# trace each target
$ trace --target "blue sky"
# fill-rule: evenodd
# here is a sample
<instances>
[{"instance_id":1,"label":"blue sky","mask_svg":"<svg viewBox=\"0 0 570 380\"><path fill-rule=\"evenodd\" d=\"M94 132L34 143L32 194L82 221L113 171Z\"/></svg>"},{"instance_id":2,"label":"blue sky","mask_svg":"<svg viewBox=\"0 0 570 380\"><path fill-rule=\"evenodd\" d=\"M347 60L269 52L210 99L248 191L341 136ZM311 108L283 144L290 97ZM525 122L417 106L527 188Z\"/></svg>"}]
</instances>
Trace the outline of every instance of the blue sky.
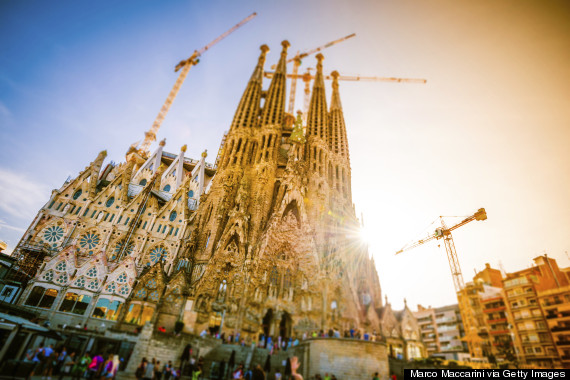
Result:
<instances>
[{"instance_id":1,"label":"blue sky","mask_svg":"<svg viewBox=\"0 0 570 380\"><path fill-rule=\"evenodd\" d=\"M561 1L397 1L168 1L77 2L9 1L0 2L0 170L0 237L13 247L38 210L69 175L74 176L105 148L109 159L120 163L129 144L141 139L153 121L176 78L173 66L254 11L257 17L204 54L199 65L193 67L158 136L167 139L166 151L176 152L187 143L189 156L197 157L206 148L213 163L223 132L228 129L242 91L255 65L261 43L270 45L266 68L277 61L282 39L291 41L290 53L307 50L354 32L357 37L325 50L324 71L338 70L343 74L427 78L427 85L341 82L341 96L347 125L353 175L353 195L358 214L363 211L383 289L397 308L406 296L410 304L441 305L454 302L453 288L445 256L435 243L395 257L392 253L423 231L438 215L466 215L486 206L490 220L465 226L454 234L465 278L488 263L513 271L527 267L535 256L546 251L564 266L570 264L564 251L570 251L570 152L570 31L568 3ZM315 65L314 57L305 58L301 70ZM302 107L302 95L297 93L297 108Z\"/></svg>"}]
</instances>

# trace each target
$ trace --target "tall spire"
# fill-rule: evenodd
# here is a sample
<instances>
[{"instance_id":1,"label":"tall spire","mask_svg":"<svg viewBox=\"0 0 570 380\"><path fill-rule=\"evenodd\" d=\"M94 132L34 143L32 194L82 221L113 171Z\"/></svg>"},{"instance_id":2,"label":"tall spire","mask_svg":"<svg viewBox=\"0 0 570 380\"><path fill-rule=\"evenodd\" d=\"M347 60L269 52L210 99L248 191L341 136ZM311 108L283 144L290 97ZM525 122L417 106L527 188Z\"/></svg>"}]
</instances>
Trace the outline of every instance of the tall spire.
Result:
<instances>
[{"instance_id":1,"label":"tall spire","mask_svg":"<svg viewBox=\"0 0 570 380\"><path fill-rule=\"evenodd\" d=\"M287 40L282 41L283 48L277 67L267 93L267 97L262 111L261 124L262 126L266 125L281 124L282 122L285 110L286 82L286 66L287 50L290 44Z\"/></svg>"},{"instance_id":2,"label":"tall spire","mask_svg":"<svg viewBox=\"0 0 570 380\"><path fill-rule=\"evenodd\" d=\"M263 69L266 55L269 50L268 46L264 44L260 47L261 53L259 57L258 62L243 94L237 109L230 129L253 127L259 114L263 74Z\"/></svg>"},{"instance_id":3,"label":"tall spire","mask_svg":"<svg viewBox=\"0 0 570 380\"><path fill-rule=\"evenodd\" d=\"M340 98L339 91L339 85L338 80L339 74L337 71L333 71L331 75L333 79L332 87L333 89L329 117L331 135L329 137L330 148L334 152L346 158L349 156L346 130Z\"/></svg>"},{"instance_id":4,"label":"tall spire","mask_svg":"<svg viewBox=\"0 0 570 380\"><path fill-rule=\"evenodd\" d=\"M322 63L324 56L320 53L316 56L317 60L317 73L314 82L313 89L308 112L307 127L308 135L321 137L324 141L328 141L328 136L327 109L325 91L324 80L322 71L323 67Z\"/></svg>"}]
</instances>

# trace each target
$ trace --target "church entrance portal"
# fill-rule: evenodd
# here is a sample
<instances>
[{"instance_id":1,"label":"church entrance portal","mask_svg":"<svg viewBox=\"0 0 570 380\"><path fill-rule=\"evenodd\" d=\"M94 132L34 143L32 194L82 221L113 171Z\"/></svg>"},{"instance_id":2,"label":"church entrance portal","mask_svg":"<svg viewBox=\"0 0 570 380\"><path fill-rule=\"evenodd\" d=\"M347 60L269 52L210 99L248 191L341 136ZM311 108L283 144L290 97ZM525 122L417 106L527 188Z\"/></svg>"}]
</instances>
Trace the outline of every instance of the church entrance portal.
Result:
<instances>
[{"instance_id":1,"label":"church entrance portal","mask_svg":"<svg viewBox=\"0 0 570 380\"><path fill-rule=\"evenodd\" d=\"M279 327L279 333L280 335L283 339L291 337L292 319L288 312L283 312L281 320Z\"/></svg>"},{"instance_id":2,"label":"church entrance portal","mask_svg":"<svg viewBox=\"0 0 570 380\"><path fill-rule=\"evenodd\" d=\"M262 325L263 333L264 334L266 339L270 336L271 330L271 323L272 325L274 319L273 316L273 311L272 309L268 309L262 321Z\"/></svg>"}]
</instances>

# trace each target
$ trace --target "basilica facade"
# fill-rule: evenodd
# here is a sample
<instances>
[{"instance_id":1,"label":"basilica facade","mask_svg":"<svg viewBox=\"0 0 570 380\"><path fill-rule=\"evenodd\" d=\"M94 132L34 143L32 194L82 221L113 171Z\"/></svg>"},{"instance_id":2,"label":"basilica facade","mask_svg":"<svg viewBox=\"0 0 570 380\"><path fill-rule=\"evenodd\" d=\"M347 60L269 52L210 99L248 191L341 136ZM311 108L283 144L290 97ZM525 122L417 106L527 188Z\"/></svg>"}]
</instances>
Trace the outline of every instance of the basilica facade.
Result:
<instances>
[{"instance_id":1,"label":"basilica facade","mask_svg":"<svg viewBox=\"0 0 570 380\"><path fill-rule=\"evenodd\" d=\"M105 163L106 152L101 152L78 176L52 192L50 199L38 213L15 250L26 285L18 303L52 322L52 326L80 326L86 329L136 332L147 323L160 330L199 333L203 330L247 337L270 336L293 337L316 331L360 329L364 332L383 331L381 324L385 317L379 281L374 262L359 235L360 221L356 218L351 192L351 171L347 135L339 91L338 73L332 72L332 95L327 106L322 55L317 55L317 68L306 121L285 112L286 90L286 62L289 43L284 40L276 69L268 87L264 89L264 66L269 47L263 45L256 65L243 94L214 165L207 163L205 151L198 161L185 156L186 146L182 146L178 154L167 153L163 140L154 152L145 152L131 145L122 164Z\"/></svg>"}]
</instances>

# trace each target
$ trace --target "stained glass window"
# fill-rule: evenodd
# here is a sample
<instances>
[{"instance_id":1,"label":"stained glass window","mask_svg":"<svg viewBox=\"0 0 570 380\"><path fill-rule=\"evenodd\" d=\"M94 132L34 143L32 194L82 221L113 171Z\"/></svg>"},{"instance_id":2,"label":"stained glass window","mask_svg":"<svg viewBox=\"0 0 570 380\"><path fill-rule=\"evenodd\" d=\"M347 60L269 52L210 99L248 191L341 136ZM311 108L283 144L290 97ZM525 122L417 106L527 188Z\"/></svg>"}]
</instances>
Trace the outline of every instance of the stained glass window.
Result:
<instances>
[{"instance_id":1,"label":"stained glass window","mask_svg":"<svg viewBox=\"0 0 570 380\"><path fill-rule=\"evenodd\" d=\"M109 197L106 203L106 207L110 207L114 202L115 201L114 197L110 197L110 199Z\"/></svg>"},{"instance_id":2,"label":"stained glass window","mask_svg":"<svg viewBox=\"0 0 570 380\"><path fill-rule=\"evenodd\" d=\"M64 231L62 227L56 225L48 227L44 232L43 235L43 239L49 243L54 247L58 244L55 244L62 239L64 234Z\"/></svg>"},{"instance_id":3,"label":"stained glass window","mask_svg":"<svg viewBox=\"0 0 570 380\"><path fill-rule=\"evenodd\" d=\"M95 267L91 267L86 273L86 277L87 276L92 278L97 276L97 269Z\"/></svg>"},{"instance_id":4,"label":"stained glass window","mask_svg":"<svg viewBox=\"0 0 570 380\"><path fill-rule=\"evenodd\" d=\"M135 294L135 296L136 298L145 299L147 295L148 294L146 289L144 288L140 288Z\"/></svg>"},{"instance_id":5,"label":"stained glass window","mask_svg":"<svg viewBox=\"0 0 570 380\"><path fill-rule=\"evenodd\" d=\"M89 250L89 255L93 255L93 249L98 245L100 241L100 237L99 234L90 232L83 235L81 237L79 241L80 246L85 249Z\"/></svg>"},{"instance_id":6,"label":"stained glass window","mask_svg":"<svg viewBox=\"0 0 570 380\"><path fill-rule=\"evenodd\" d=\"M48 281L52 281L54 277L54 273L51 269L50 271L46 272L43 277L44 280Z\"/></svg>"},{"instance_id":7,"label":"stained glass window","mask_svg":"<svg viewBox=\"0 0 570 380\"><path fill-rule=\"evenodd\" d=\"M169 219L170 221L174 221L175 220L177 216L177 212L176 211L172 211L170 214Z\"/></svg>"},{"instance_id":8,"label":"stained glass window","mask_svg":"<svg viewBox=\"0 0 570 380\"><path fill-rule=\"evenodd\" d=\"M80 287L84 287L85 285L85 278L83 277L78 278L75 282L75 286Z\"/></svg>"},{"instance_id":9,"label":"stained glass window","mask_svg":"<svg viewBox=\"0 0 570 380\"><path fill-rule=\"evenodd\" d=\"M274 286L278 286L279 280L279 274L276 266L275 265L272 269L270 276L270 283Z\"/></svg>"},{"instance_id":10,"label":"stained glass window","mask_svg":"<svg viewBox=\"0 0 570 380\"><path fill-rule=\"evenodd\" d=\"M142 179L139 183L139 185L144 186L146 185L147 181L146 179Z\"/></svg>"},{"instance_id":11,"label":"stained glass window","mask_svg":"<svg viewBox=\"0 0 570 380\"><path fill-rule=\"evenodd\" d=\"M79 190L78 190L73 194L72 198L75 200L79 198L80 195L81 197L82 191L80 188Z\"/></svg>"},{"instance_id":12,"label":"stained glass window","mask_svg":"<svg viewBox=\"0 0 570 380\"><path fill-rule=\"evenodd\" d=\"M147 287L151 289L156 289L157 287L157 283L155 279L153 278L149 280L148 280L146 284Z\"/></svg>"},{"instance_id":13,"label":"stained glass window","mask_svg":"<svg viewBox=\"0 0 570 380\"><path fill-rule=\"evenodd\" d=\"M194 191L192 190L191 189L188 193L188 197L191 198L195 197L194 196Z\"/></svg>"},{"instance_id":14,"label":"stained glass window","mask_svg":"<svg viewBox=\"0 0 570 380\"><path fill-rule=\"evenodd\" d=\"M99 284L97 280L93 280L88 284L87 288L91 289L92 290L97 290L99 288Z\"/></svg>"},{"instance_id":15,"label":"stained glass window","mask_svg":"<svg viewBox=\"0 0 570 380\"><path fill-rule=\"evenodd\" d=\"M130 292L130 290L128 286L126 285L124 285L119 288L119 294L127 297Z\"/></svg>"},{"instance_id":16,"label":"stained glass window","mask_svg":"<svg viewBox=\"0 0 570 380\"><path fill-rule=\"evenodd\" d=\"M109 259L112 261L116 259L122 251L124 245L124 241L121 241L116 244L114 249L111 253ZM123 254L125 255L129 255L133 252L134 248L134 244L133 242L129 242L128 246L125 248Z\"/></svg>"},{"instance_id":17,"label":"stained glass window","mask_svg":"<svg viewBox=\"0 0 570 380\"><path fill-rule=\"evenodd\" d=\"M165 187L164 185L163 191L168 192L171 190L171 187L168 183Z\"/></svg>"},{"instance_id":18,"label":"stained glass window","mask_svg":"<svg viewBox=\"0 0 570 380\"><path fill-rule=\"evenodd\" d=\"M66 263L65 261L61 261L55 266L55 270L58 271L65 271L66 269Z\"/></svg>"},{"instance_id":19,"label":"stained glass window","mask_svg":"<svg viewBox=\"0 0 570 380\"><path fill-rule=\"evenodd\" d=\"M64 273L58 277L56 281L56 282L60 284L64 284L67 283L68 279L67 273Z\"/></svg>"},{"instance_id":20,"label":"stained glass window","mask_svg":"<svg viewBox=\"0 0 570 380\"><path fill-rule=\"evenodd\" d=\"M162 247L156 247L149 253L151 263L154 264L158 262L160 260L165 261L167 257L168 253L168 251Z\"/></svg>"},{"instance_id":21,"label":"stained glass window","mask_svg":"<svg viewBox=\"0 0 570 380\"><path fill-rule=\"evenodd\" d=\"M123 284L127 282L127 277L126 272L125 274L124 272L120 274L117 279L117 282Z\"/></svg>"},{"instance_id":22,"label":"stained glass window","mask_svg":"<svg viewBox=\"0 0 570 380\"><path fill-rule=\"evenodd\" d=\"M159 298L159 294L158 291L155 290L150 293L148 297L149 300L154 302L158 302Z\"/></svg>"},{"instance_id":23,"label":"stained glass window","mask_svg":"<svg viewBox=\"0 0 570 380\"><path fill-rule=\"evenodd\" d=\"M108 284L105 289L107 292L114 293L116 290L116 285L113 281L112 283Z\"/></svg>"},{"instance_id":24,"label":"stained glass window","mask_svg":"<svg viewBox=\"0 0 570 380\"><path fill-rule=\"evenodd\" d=\"M284 278L283 285L285 289L289 288L291 285L291 273L289 269L287 269Z\"/></svg>"}]
</instances>

